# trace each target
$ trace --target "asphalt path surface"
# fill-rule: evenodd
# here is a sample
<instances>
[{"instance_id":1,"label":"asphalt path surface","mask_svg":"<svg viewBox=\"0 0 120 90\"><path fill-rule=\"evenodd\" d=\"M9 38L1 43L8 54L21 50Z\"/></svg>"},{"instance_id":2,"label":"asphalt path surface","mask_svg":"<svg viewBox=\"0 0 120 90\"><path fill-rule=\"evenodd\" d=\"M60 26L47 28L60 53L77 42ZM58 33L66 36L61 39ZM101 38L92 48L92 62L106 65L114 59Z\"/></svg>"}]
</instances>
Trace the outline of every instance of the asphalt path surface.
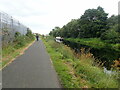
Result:
<instances>
[{"instance_id":1,"label":"asphalt path surface","mask_svg":"<svg viewBox=\"0 0 120 90\"><path fill-rule=\"evenodd\" d=\"M61 86L59 82L58 77L52 64L50 60L50 58L47 52L46 51L45 47L41 40L39 41L37 41L30 46L24 53L24 54L15 59L14 61L2 70L2 87L5 88L60 88Z\"/></svg>"}]
</instances>

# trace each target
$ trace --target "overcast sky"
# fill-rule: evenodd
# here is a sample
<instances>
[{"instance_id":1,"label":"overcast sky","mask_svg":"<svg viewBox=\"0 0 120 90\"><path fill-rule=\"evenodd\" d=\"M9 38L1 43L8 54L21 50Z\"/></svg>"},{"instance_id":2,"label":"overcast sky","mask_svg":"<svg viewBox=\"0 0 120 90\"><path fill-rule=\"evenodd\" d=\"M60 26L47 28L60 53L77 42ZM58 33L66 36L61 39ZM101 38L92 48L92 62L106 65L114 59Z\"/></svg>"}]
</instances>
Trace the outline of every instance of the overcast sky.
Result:
<instances>
[{"instance_id":1,"label":"overcast sky","mask_svg":"<svg viewBox=\"0 0 120 90\"><path fill-rule=\"evenodd\" d=\"M109 17L110 16L114 14L117 15L118 13L118 1L120 0L0 0L0 11L3 11L14 17L14 18L18 20L22 23L28 27L34 32L36 32L42 34L47 34L56 26L62 27L64 25L68 23L72 19L76 19L80 18L80 16L84 14L84 11L88 9L97 8L99 6L103 7L106 13L109 13Z\"/></svg>"}]
</instances>

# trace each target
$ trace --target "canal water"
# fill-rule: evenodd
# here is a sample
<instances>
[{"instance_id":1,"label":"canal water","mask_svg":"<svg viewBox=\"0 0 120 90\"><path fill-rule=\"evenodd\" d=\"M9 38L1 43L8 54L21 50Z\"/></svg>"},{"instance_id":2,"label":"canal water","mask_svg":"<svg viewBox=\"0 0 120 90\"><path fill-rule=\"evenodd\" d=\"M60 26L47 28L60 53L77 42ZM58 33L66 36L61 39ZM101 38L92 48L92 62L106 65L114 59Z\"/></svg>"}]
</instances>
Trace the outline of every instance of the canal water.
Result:
<instances>
[{"instance_id":1,"label":"canal water","mask_svg":"<svg viewBox=\"0 0 120 90\"><path fill-rule=\"evenodd\" d=\"M85 45L78 43L71 42L66 40L63 41L64 44L69 46L70 47L75 50L76 53L79 53L81 48L85 48L85 49L87 52L89 48L90 49L90 53L92 53L96 59L100 60L101 62L105 62L104 65L107 69L111 69L111 65L112 65L114 60L118 60L120 57L120 51L116 51L116 50L109 48L111 47L98 48L94 48L90 46Z\"/></svg>"}]
</instances>

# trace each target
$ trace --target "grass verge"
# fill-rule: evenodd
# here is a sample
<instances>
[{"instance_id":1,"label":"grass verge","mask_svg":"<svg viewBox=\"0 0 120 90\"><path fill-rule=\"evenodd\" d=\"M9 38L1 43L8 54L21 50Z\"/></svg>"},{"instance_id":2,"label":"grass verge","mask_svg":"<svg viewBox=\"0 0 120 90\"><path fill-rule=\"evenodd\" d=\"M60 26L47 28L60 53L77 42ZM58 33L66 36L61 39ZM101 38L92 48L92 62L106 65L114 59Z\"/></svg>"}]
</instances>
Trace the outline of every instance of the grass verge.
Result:
<instances>
[{"instance_id":1,"label":"grass verge","mask_svg":"<svg viewBox=\"0 0 120 90\"><path fill-rule=\"evenodd\" d=\"M89 53L84 53L84 49L80 54L75 54L73 50L71 50L68 46L61 44L57 43L49 37L45 38L42 38L43 41L45 45L48 52L49 53L52 60L57 73L60 79L61 83L64 88L118 88L119 84L117 78L118 80L118 76L114 76L114 75L111 76L104 73L102 68L97 66L99 64L95 64L94 61L95 60L93 56L88 52Z\"/></svg>"},{"instance_id":2,"label":"grass verge","mask_svg":"<svg viewBox=\"0 0 120 90\"><path fill-rule=\"evenodd\" d=\"M6 66L10 63L18 56L22 54L23 54L24 51L34 42L34 38L32 38L32 39L27 36L19 36L19 38L18 36L14 42L9 44L10 45L4 46L2 48L2 60L0 60L0 65L1 65L0 69L4 68Z\"/></svg>"}]
</instances>

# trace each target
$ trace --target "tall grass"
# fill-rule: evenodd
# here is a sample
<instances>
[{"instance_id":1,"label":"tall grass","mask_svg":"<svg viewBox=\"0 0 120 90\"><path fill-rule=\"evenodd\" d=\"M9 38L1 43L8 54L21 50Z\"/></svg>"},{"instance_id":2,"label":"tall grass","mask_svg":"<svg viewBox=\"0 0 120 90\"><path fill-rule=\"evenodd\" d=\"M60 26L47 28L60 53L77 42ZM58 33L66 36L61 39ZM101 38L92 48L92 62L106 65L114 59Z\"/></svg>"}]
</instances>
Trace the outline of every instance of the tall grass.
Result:
<instances>
[{"instance_id":1,"label":"tall grass","mask_svg":"<svg viewBox=\"0 0 120 90\"><path fill-rule=\"evenodd\" d=\"M116 78L113 76L106 75L101 67L97 67L100 66L94 62L95 60L93 55L89 52L85 52L85 50L83 49L81 49L81 53L77 54L72 49L65 45L58 43L57 43L48 37L49 38L44 39L43 37L42 41L43 40L45 45L46 45L47 50L50 55L56 70L60 78L61 84L62 82L63 87L68 88L118 88L119 85L118 84L117 78Z\"/></svg>"},{"instance_id":2,"label":"tall grass","mask_svg":"<svg viewBox=\"0 0 120 90\"><path fill-rule=\"evenodd\" d=\"M88 87L92 88L90 87L95 88L117 88L118 86L118 82L116 78L114 78L114 76L107 75L104 73L102 68L101 67L97 67L99 66L98 64L94 62L95 60L93 56L91 55L93 54L87 53L82 52L85 50L83 49L81 53L79 54L81 54L79 58L79 61L76 62L75 69L78 75L79 74L86 82L87 80L88 85L91 85Z\"/></svg>"}]
</instances>

